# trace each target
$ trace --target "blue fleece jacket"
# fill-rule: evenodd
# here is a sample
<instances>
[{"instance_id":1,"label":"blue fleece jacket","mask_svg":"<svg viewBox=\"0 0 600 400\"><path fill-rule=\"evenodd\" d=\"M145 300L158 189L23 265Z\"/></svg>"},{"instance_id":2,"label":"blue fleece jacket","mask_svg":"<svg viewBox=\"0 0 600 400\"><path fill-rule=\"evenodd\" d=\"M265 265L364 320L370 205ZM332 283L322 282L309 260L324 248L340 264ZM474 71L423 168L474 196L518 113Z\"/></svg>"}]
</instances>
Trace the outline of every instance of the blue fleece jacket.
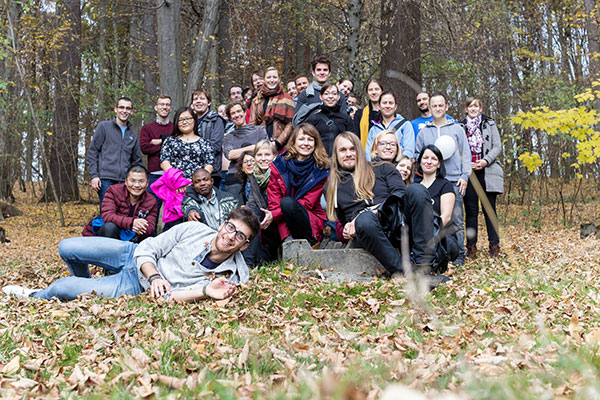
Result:
<instances>
[{"instance_id":1,"label":"blue fleece jacket","mask_svg":"<svg viewBox=\"0 0 600 400\"><path fill-rule=\"evenodd\" d=\"M372 145L376 136L381 132L392 127L397 128L395 133L403 155L413 158L415 157L415 136L411 122L409 120L405 120L400 127L395 126L404 118L400 114L396 114L394 120L385 128L382 121L376 121L369 131L366 146L365 148L367 156L367 160L371 162L370 155Z\"/></svg>"}]
</instances>

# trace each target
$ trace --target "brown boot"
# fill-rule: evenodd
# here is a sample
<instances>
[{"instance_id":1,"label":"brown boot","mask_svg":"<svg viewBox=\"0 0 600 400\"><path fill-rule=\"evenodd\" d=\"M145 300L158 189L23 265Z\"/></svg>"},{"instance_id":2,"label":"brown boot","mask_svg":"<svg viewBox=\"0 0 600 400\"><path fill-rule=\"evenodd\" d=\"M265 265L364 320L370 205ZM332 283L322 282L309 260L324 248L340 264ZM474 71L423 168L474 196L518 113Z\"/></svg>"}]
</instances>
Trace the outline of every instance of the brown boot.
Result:
<instances>
[{"instance_id":1,"label":"brown boot","mask_svg":"<svg viewBox=\"0 0 600 400\"><path fill-rule=\"evenodd\" d=\"M467 245L466 248L466 257L472 259L476 258L477 254L477 249L476 244L472 244L474 245Z\"/></svg>"},{"instance_id":2,"label":"brown boot","mask_svg":"<svg viewBox=\"0 0 600 400\"><path fill-rule=\"evenodd\" d=\"M500 254L500 249L499 244L494 244L496 245L490 245L489 248L489 253L491 257L498 257Z\"/></svg>"}]
</instances>

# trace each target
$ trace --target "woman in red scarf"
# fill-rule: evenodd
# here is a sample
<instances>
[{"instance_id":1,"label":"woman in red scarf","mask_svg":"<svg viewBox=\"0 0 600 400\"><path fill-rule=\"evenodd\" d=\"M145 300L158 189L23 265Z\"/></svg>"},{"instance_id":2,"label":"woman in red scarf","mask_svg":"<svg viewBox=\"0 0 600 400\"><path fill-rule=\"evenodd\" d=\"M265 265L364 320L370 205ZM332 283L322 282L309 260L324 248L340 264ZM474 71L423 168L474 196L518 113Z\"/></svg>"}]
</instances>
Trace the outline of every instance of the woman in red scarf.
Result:
<instances>
[{"instance_id":1,"label":"woman in red scarf","mask_svg":"<svg viewBox=\"0 0 600 400\"><path fill-rule=\"evenodd\" d=\"M261 125L266 128L268 136L276 145L278 150L284 149L292 130L292 119L294 115L294 103L291 96L283 92L279 73L275 67L270 67L265 70L264 78L264 82L259 92L251 102L250 111L249 124Z\"/></svg>"}]
</instances>

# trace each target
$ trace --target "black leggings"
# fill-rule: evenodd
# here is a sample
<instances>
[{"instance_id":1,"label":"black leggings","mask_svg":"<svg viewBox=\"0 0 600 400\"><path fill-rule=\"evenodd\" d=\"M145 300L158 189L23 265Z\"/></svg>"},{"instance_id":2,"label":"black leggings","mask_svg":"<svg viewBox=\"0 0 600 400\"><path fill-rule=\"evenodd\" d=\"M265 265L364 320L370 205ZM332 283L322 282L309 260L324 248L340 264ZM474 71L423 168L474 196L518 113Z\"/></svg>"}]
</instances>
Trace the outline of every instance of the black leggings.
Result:
<instances>
[{"instance_id":1,"label":"black leggings","mask_svg":"<svg viewBox=\"0 0 600 400\"><path fill-rule=\"evenodd\" d=\"M480 201L470 179L469 181L464 198L465 216L465 222L467 233L467 245L473 245L477 243L479 205ZM486 191L485 182L485 169L476 171L474 173L482 187L488 200L490 203L495 214L496 212L496 203L497 193ZM484 207L482 207L484 215L487 230L489 245L495 245L499 244L499 236L495 229L489 216Z\"/></svg>"},{"instance_id":2,"label":"black leggings","mask_svg":"<svg viewBox=\"0 0 600 400\"><path fill-rule=\"evenodd\" d=\"M293 239L306 239L312 245L316 244L317 240L312 236L312 229L308 213L304 207L296 200L290 197L284 197L281 201L280 205L284 218Z\"/></svg>"}]
</instances>

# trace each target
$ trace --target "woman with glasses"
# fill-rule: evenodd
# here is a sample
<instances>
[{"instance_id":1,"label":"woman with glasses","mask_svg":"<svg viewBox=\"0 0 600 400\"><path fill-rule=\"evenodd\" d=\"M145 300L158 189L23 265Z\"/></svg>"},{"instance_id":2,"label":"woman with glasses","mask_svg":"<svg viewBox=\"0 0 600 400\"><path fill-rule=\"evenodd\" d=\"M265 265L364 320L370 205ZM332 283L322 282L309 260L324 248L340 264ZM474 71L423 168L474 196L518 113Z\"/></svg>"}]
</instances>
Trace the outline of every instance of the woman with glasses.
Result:
<instances>
[{"instance_id":1,"label":"woman with glasses","mask_svg":"<svg viewBox=\"0 0 600 400\"><path fill-rule=\"evenodd\" d=\"M398 141L393 130L383 130L375 138L373 144L370 157L372 162L380 162L382 161L389 162L396 165L402 155Z\"/></svg>"},{"instance_id":2,"label":"woman with glasses","mask_svg":"<svg viewBox=\"0 0 600 400\"><path fill-rule=\"evenodd\" d=\"M321 87L320 98L322 103L315 108L307 117L306 122L312 124L317 130L321 136L321 140L329 157L331 157L333 147L333 143L337 135L342 132L347 131L353 132L354 128L353 121L346 111L341 109L338 103L340 96L338 87L332 83L326 83Z\"/></svg>"},{"instance_id":3,"label":"woman with glasses","mask_svg":"<svg viewBox=\"0 0 600 400\"><path fill-rule=\"evenodd\" d=\"M184 178L190 180L195 170L199 168L203 168L212 173L214 160L214 149L210 143L196 134L197 120L195 112L190 107L182 107L175 112L172 135L166 139L161 150L160 161L160 165L163 171L167 171L171 168L175 168L181 170Z\"/></svg>"},{"instance_id":4,"label":"woman with glasses","mask_svg":"<svg viewBox=\"0 0 600 400\"><path fill-rule=\"evenodd\" d=\"M329 172L329 159L321 141L319 133L311 124L302 123L295 128L288 143L287 153L277 157L270 167L271 171L267 189L268 207L278 228L281 240L285 241L293 239L306 239L314 247L322 238L326 215L320 203L321 197Z\"/></svg>"},{"instance_id":5,"label":"woman with glasses","mask_svg":"<svg viewBox=\"0 0 600 400\"><path fill-rule=\"evenodd\" d=\"M235 195L242 199L243 202L239 204L246 204L248 200L250 192L250 178L255 168L255 160L253 151L245 151L238 160L237 171L238 169L237 176L241 183L241 193Z\"/></svg>"}]
</instances>

